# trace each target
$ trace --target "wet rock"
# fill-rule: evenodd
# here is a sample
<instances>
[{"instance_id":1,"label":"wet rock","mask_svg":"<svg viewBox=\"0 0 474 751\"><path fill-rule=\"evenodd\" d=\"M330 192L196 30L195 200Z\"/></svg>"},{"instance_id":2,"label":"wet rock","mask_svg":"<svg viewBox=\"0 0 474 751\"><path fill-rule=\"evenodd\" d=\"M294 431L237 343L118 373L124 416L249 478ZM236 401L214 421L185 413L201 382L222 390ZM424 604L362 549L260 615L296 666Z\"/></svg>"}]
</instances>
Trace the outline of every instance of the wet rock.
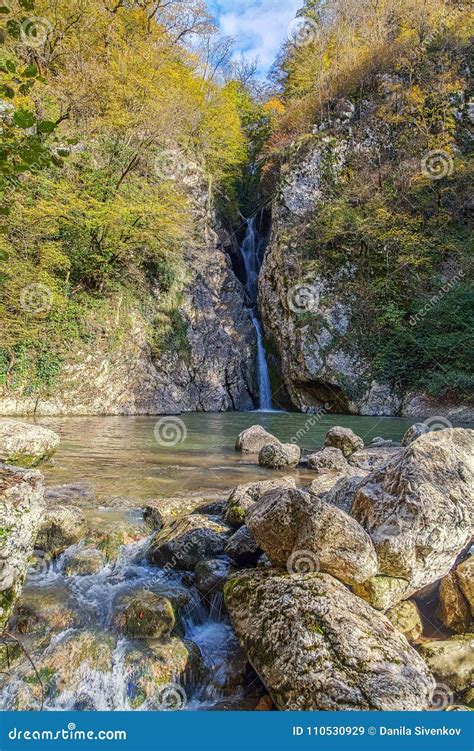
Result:
<instances>
[{"instance_id":1,"label":"wet rock","mask_svg":"<svg viewBox=\"0 0 474 751\"><path fill-rule=\"evenodd\" d=\"M211 558L223 553L230 530L227 526L218 523L203 515L189 515L177 519L154 535L147 553L147 559L152 563L164 567L185 570L193 570L198 562L206 558Z\"/></svg>"},{"instance_id":2,"label":"wet rock","mask_svg":"<svg viewBox=\"0 0 474 751\"><path fill-rule=\"evenodd\" d=\"M439 607L437 611L437 615L440 620L446 627L459 634L465 633L469 628L471 617L469 605L460 588L455 571L454 570L441 580L439 588Z\"/></svg>"},{"instance_id":3,"label":"wet rock","mask_svg":"<svg viewBox=\"0 0 474 751\"><path fill-rule=\"evenodd\" d=\"M332 447L340 449L345 457L349 457L355 452L364 448L364 443L362 439L354 433L351 429L338 426L334 426L327 433L324 446L328 447Z\"/></svg>"},{"instance_id":4,"label":"wet rock","mask_svg":"<svg viewBox=\"0 0 474 751\"><path fill-rule=\"evenodd\" d=\"M196 496L191 495L160 499L149 501L143 508L144 519L150 529L159 530L167 523L180 516L197 512L204 514L219 514L222 510L223 502L219 502L219 497L210 495L205 496L201 494Z\"/></svg>"},{"instance_id":5,"label":"wet rock","mask_svg":"<svg viewBox=\"0 0 474 751\"><path fill-rule=\"evenodd\" d=\"M349 514L350 514L356 491L367 475L358 469L352 476L352 474L341 477L336 482L323 497L326 502L339 508ZM313 493L313 483L310 488Z\"/></svg>"},{"instance_id":6,"label":"wet rock","mask_svg":"<svg viewBox=\"0 0 474 751\"><path fill-rule=\"evenodd\" d=\"M460 563L456 569L456 577L463 594L469 604L472 618L474 619L474 556L471 555L470 557Z\"/></svg>"},{"instance_id":7,"label":"wet rock","mask_svg":"<svg viewBox=\"0 0 474 751\"><path fill-rule=\"evenodd\" d=\"M352 594L343 584L327 574L295 575L279 573L272 569L243 572L230 579L225 588L225 601L240 641L279 710L421 710L427 708L435 684L423 661L387 618L378 614L366 603Z\"/></svg>"},{"instance_id":8,"label":"wet rock","mask_svg":"<svg viewBox=\"0 0 474 751\"><path fill-rule=\"evenodd\" d=\"M131 709L154 710L181 710L186 706L187 700L186 690L180 685L180 677L191 672L198 680L202 671L200 653L193 644L173 636L167 642L151 641L133 642L126 647L123 659L124 678L127 686L128 702Z\"/></svg>"},{"instance_id":9,"label":"wet rock","mask_svg":"<svg viewBox=\"0 0 474 751\"><path fill-rule=\"evenodd\" d=\"M247 524L257 543L267 555L273 565L283 567L295 573L318 570L332 574L348 584L364 581L377 573L377 561L373 545L369 537L357 522L338 508L325 503L322 499L299 490L279 489L267 493L247 515Z\"/></svg>"},{"instance_id":10,"label":"wet rock","mask_svg":"<svg viewBox=\"0 0 474 751\"><path fill-rule=\"evenodd\" d=\"M423 631L423 626L417 606L412 600L406 600L399 603L393 608L387 611L386 615L396 629L402 633L407 639L411 643L418 641Z\"/></svg>"},{"instance_id":11,"label":"wet rock","mask_svg":"<svg viewBox=\"0 0 474 751\"><path fill-rule=\"evenodd\" d=\"M429 430L429 427L424 423L416 423L409 428L404 435L401 442L402 446L406 447L422 435L426 434Z\"/></svg>"},{"instance_id":12,"label":"wet rock","mask_svg":"<svg viewBox=\"0 0 474 751\"><path fill-rule=\"evenodd\" d=\"M123 609L114 616L114 626L128 637L135 638L155 638L159 639L168 638L175 627L176 621L173 607L170 600L145 589L139 592L135 592L129 596L125 596L122 600Z\"/></svg>"},{"instance_id":13,"label":"wet rock","mask_svg":"<svg viewBox=\"0 0 474 751\"><path fill-rule=\"evenodd\" d=\"M223 511L224 520L229 524L236 527L244 524L246 512L268 491L278 487L297 487L294 478L290 477L283 477L272 480L259 482L247 483L236 487L230 494Z\"/></svg>"},{"instance_id":14,"label":"wet rock","mask_svg":"<svg viewBox=\"0 0 474 751\"><path fill-rule=\"evenodd\" d=\"M222 591L230 572L230 562L224 559L209 559L211 560L202 561L197 564L195 569L196 587L200 593L206 595L214 591Z\"/></svg>"},{"instance_id":15,"label":"wet rock","mask_svg":"<svg viewBox=\"0 0 474 751\"><path fill-rule=\"evenodd\" d=\"M91 676L104 676L112 670L112 659L116 641L113 636L99 631L88 631L68 630L59 635L42 654L34 656L35 665L44 687L46 703L51 703L57 700L60 695L65 693L70 696L90 696L94 689L91 685ZM18 690L14 709L21 711L39 709L42 695L41 686L37 676L29 663L25 662L16 671L18 677L23 679ZM94 705L95 709L104 707L97 707L95 698Z\"/></svg>"},{"instance_id":16,"label":"wet rock","mask_svg":"<svg viewBox=\"0 0 474 751\"><path fill-rule=\"evenodd\" d=\"M296 467L299 463L301 458L301 449L294 444L267 444L260 450L258 460L261 466L272 469L283 469L292 467Z\"/></svg>"},{"instance_id":17,"label":"wet rock","mask_svg":"<svg viewBox=\"0 0 474 751\"><path fill-rule=\"evenodd\" d=\"M0 462L27 468L36 466L42 461L50 457L59 445L60 440L59 435L48 429L37 425L33 425L9 419L2 419L0 421Z\"/></svg>"},{"instance_id":18,"label":"wet rock","mask_svg":"<svg viewBox=\"0 0 474 751\"><path fill-rule=\"evenodd\" d=\"M114 562L119 555L122 547L137 542L147 536L148 530L140 526L124 522L117 522L114 529L106 528L104 529L99 526L94 525L86 539L87 546L93 546L99 549L108 562ZM89 525L93 524L92 520L89 520Z\"/></svg>"},{"instance_id":19,"label":"wet rock","mask_svg":"<svg viewBox=\"0 0 474 751\"><path fill-rule=\"evenodd\" d=\"M45 493L45 500L47 504L55 506L64 504L66 505L89 506L96 502L96 495L92 486L88 483L74 483L57 485L46 488Z\"/></svg>"},{"instance_id":20,"label":"wet rock","mask_svg":"<svg viewBox=\"0 0 474 751\"><path fill-rule=\"evenodd\" d=\"M105 559L103 555L99 550L87 548L87 549L78 550L68 556L64 564L63 570L64 576L84 576L96 574L100 571L105 564Z\"/></svg>"},{"instance_id":21,"label":"wet rock","mask_svg":"<svg viewBox=\"0 0 474 751\"><path fill-rule=\"evenodd\" d=\"M77 618L74 612L71 601L67 596L59 598L55 592L51 592L48 588L34 589L26 588L22 593L16 605L8 624L8 629L15 634L32 636L31 635L39 636L41 645L48 643L52 635L73 627L77 624Z\"/></svg>"},{"instance_id":22,"label":"wet rock","mask_svg":"<svg viewBox=\"0 0 474 751\"><path fill-rule=\"evenodd\" d=\"M244 525L237 530L229 539L225 549L226 554L239 566L249 566L256 565L263 552L258 545L252 533L248 527Z\"/></svg>"},{"instance_id":23,"label":"wet rock","mask_svg":"<svg viewBox=\"0 0 474 751\"><path fill-rule=\"evenodd\" d=\"M406 580L393 577L381 576L375 576L359 584L353 586L354 593L372 605L375 609L385 611L389 609L402 600L407 591L408 583Z\"/></svg>"},{"instance_id":24,"label":"wet rock","mask_svg":"<svg viewBox=\"0 0 474 751\"><path fill-rule=\"evenodd\" d=\"M368 448L354 452L349 458L349 464L360 470L370 472L385 465L393 458L400 453L401 449L400 447L370 447Z\"/></svg>"},{"instance_id":25,"label":"wet rock","mask_svg":"<svg viewBox=\"0 0 474 751\"><path fill-rule=\"evenodd\" d=\"M235 447L237 451L240 451L244 453L259 453L262 448L266 445L273 444L277 445L281 443L276 437L269 433L262 427L259 425L255 425L241 432L237 438Z\"/></svg>"},{"instance_id":26,"label":"wet rock","mask_svg":"<svg viewBox=\"0 0 474 751\"><path fill-rule=\"evenodd\" d=\"M48 506L43 515L40 529L36 541L36 548L52 555L50 556L56 557L66 550L70 546L79 542L84 539L87 533L87 525L83 512L78 507L72 506Z\"/></svg>"},{"instance_id":27,"label":"wet rock","mask_svg":"<svg viewBox=\"0 0 474 751\"><path fill-rule=\"evenodd\" d=\"M344 495L341 483L352 480L358 484L365 477L367 473L346 463L346 467L341 471L333 470L321 471L311 483L309 487L310 494L322 496L326 500L329 494L335 494L338 486L341 497ZM351 484L346 487L351 488Z\"/></svg>"},{"instance_id":28,"label":"wet rock","mask_svg":"<svg viewBox=\"0 0 474 751\"><path fill-rule=\"evenodd\" d=\"M407 583L406 596L448 574L460 553L470 541L473 515L473 465L474 431L459 429L450 429L423 435L407 447L387 465L371 473L357 490L351 512L371 536L379 561L379 572L386 576L405 579Z\"/></svg>"},{"instance_id":29,"label":"wet rock","mask_svg":"<svg viewBox=\"0 0 474 751\"><path fill-rule=\"evenodd\" d=\"M464 691L471 687L474 680L474 633L468 633L463 635L456 635L447 640L425 642L420 648L420 653L437 680L441 683L448 686L452 691L459 692Z\"/></svg>"},{"instance_id":30,"label":"wet rock","mask_svg":"<svg viewBox=\"0 0 474 751\"><path fill-rule=\"evenodd\" d=\"M36 471L0 465L0 631L9 617L21 590L38 531L44 514L44 487L42 475Z\"/></svg>"},{"instance_id":31,"label":"wet rock","mask_svg":"<svg viewBox=\"0 0 474 751\"><path fill-rule=\"evenodd\" d=\"M309 469L316 471L318 474L333 470L337 472L344 472L347 467L347 460L340 448L328 447L321 450L308 456L308 465Z\"/></svg>"}]
</instances>

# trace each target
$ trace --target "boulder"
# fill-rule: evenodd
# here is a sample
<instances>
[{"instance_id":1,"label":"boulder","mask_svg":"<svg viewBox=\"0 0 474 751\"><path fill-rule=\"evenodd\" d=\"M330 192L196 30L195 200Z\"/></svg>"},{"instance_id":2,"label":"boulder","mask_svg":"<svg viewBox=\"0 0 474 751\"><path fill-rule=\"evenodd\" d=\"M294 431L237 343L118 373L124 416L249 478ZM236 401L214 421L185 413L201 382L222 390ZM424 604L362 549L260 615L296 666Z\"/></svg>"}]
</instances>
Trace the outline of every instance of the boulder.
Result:
<instances>
[{"instance_id":1,"label":"boulder","mask_svg":"<svg viewBox=\"0 0 474 751\"><path fill-rule=\"evenodd\" d=\"M344 494L342 491L342 483L348 482L352 479L357 486L363 478L367 475L367 473L346 463L346 467L341 471L327 469L325 472L320 472L317 476L311 483L309 487L309 492L314 495L322 496L326 500L329 495L338 487L341 494L341 499ZM347 488L354 486L350 484L343 487ZM352 505L353 496L351 496L351 503ZM339 505L337 502L333 505Z\"/></svg>"},{"instance_id":2,"label":"boulder","mask_svg":"<svg viewBox=\"0 0 474 751\"><path fill-rule=\"evenodd\" d=\"M145 589L122 598L122 607L114 617L114 626L128 637L135 638L152 638L165 639L169 637L175 625L176 621L173 606L167 598Z\"/></svg>"},{"instance_id":3,"label":"boulder","mask_svg":"<svg viewBox=\"0 0 474 751\"><path fill-rule=\"evenodd\" d=\"M283 710L422 710L428 707L435 683L424 662L387 618L377 613L366 603L354 595L341 583L327 574L294 574L259 569L240 573L231 578L225 588L225 602L240 641L278 709Z\"/></svg>"},{"instance_id":4,"label":"boulder","mask_svg":"<svg viewBox=\"0 0 474 751\"><path fill-rule=\"evenodd\" d=\"M35 540L44 514L44 487L42 475L38 472L4 465L0 465L0 632L12 612L15 603L20 593L34 547Z\"/></svg>"},{"instance_id":5,"label":"boulder","mask_svg":"<svg viewBox=\"0 0 474 751\"><path fill-rule=\"evenodd\" d=\"M401 443L403 447L406 447L422 435L426 434L429 430L429 427L424 423L416 423L409 428L405 433L402 439Z\"/></svg>"},{"instance_id":6,"label":"boulder","mask_svg":"<svg viewBox=\"0 0 474 751\"><path fill-rule=\"evenodd\" d=\"M353 585L353 590L360 598L366 600L374 609L385 611L393 607L402 600L407 591L408 584L406 580L394 577L380 576L374 576L360 584Z\"/></svg>"},{"instance_id":7,"label":"boulder","mask_svg":"<svg viewBox=\"0 0 474 751\"><path fill-rule=\"evenodd\" d=\"M301 457L301 450L296 444L267 444L259 451L258 461L261 466L272 469L283 469L295 467L299 464Z\"/></svg>"},{"instance_id":8,"label":"boulder","mask_svg":"<svg viewBox=\"0 0 474 751\"><path fill-rule=\"evenodd\" d=\"M201 594L207 595L213 592L222 591L225 583L229 576L230 570L230 562L224 559L209 559L211 560L200 561L195 568L195 579L196 587Z\"/></svg>"},{"instance_id":9,"label":"boulder","mask_svg":"<svg viewBox=\"0 0 474 751\"><path fill-rule=\"evenodd\" d=\"M48 506L44 512L36 541L36 548L49 554L53 557L56 557L66 550L70 546L79 542L84 539L87 533L87 524L82 510L74 506Z\"/></svg>"},{"instance_id":10,"label":"boulder","mask_svg":"<svg viewBox=\"0 0 474 751\"><path fill-rule=\"evenodd\" d=\"M73 576L82 576L93 575L99 572L105 564L105 559L103 555L99 550L92 548L76 550L66 558L63 568L63 574L68 577Z\"/></svg>"},{"instance_id":11,"label":"boulder","mask_svg":"<svg viewBox=\"0 0 474 751\"><path fill-rule=\"evenodd\" d=\"M231 492L227 501L224 507L223 514L225 522L233 526L237 527L244 524L246 512L258 501L264 493L275 488L282 487L297 487L294 478L290 477L281 477L276 479L259 482L248 483L238 486Z\"/></svg>"},{"instance_id":12,"label":"boulder","mask_svg":"<svg viewBox=\"0 0 474 751\"><path fill-rule=\"evenodd\" d=\"M98 526L93 525L93 520L89 519L90 528L86 540L86 545L96 547L105 557L108 562L114 562L118 557L123 546L129 545L142 539L147 536L148 529L125 521L121 522L115 521L112 529L109 525L104 527L103 518L101 518Z\"/></svg>"},{"instance_id":13,"label":"boulder","mask_svg":"<svg viewBox=\"0 0 474 751\"><path fill-rule=\"evenodd\" d=\"M367 475L360 470L354 474L350 474L339 478L336 482L323 497L326 502L339 508L349 514L350 514L356 491L366 476ZM313 483L310 487L310 491L313 492Z\"/></svg>"},{"instance_id":14,"label":"boulder","mask_svg":"<svg viewBox=\"0 0 474 751\"><path fill-rule=\"evenodd\" d=\"M224 552L239 566L249 566L256 565L262 553L252 533L248 527L244 525L237 530L229 539Z\"/></svg>"},{"instance_id":15,"label":"boulder","mask_svg":"<svg viewBox=\"0 0 474 751\"><path fill-rule=\"evenodd\" d=\"M368 535L357 522L341 510L328 504L320 498L296 489L278 489L265 494L257 505L253 507L247 515L247 524L257 543L267 555L273 565L287 568L290 572L315 571L330 573L348 584L361 583L377 573L377 561L373 545Z\"/></svg>"},{"instance_id":16,"label":"boulder","mask_svg":"<svg viewBox=\"0 0 474 751\"><path fill-rule=\"evenodd\" d=\"M386 615L396 629L402 633L407 639L411 643L418 641L423 632L423 627L419 612L416 603L410 600L406 600L399 603L394 607L387 611Z\"/></svg>"},{"instance_id":17,"label":"boulder","mask_svg":"<svg viewBox=\"0 0 474 751\"><path fill-rule=\"evenodd\" d=\"M473 459L474 431L461 429L451 429L425 434L411 444L385 466L376 470L367 477L358 488L350 514L360 523L372 538L379 562L379 574L406 580L406 597L449 573L459 555L471 539L474 500L473 487L474 465Z\"/></svg>"},{"instance_id":18,"label":"boulder","mask_svg":"<svg viewBox=\"0 0 474 751\"><path fill-rule=\"evenodd\" d=\"M56 433L46 428L21 422L14 420L1 418L0 423L0 462L4 462L10 465L15 465L27 468L37 466L41 461L50 457L59 445L60 439Z\"/></svg>"},{"instance_id":19,"label":"boulder","mask_svg":"<svg viewBox=\"0 0 474 751\"><path fill-rule=\"evenodd\" d=\"M470 607L459 585L455 570L453 570L441 580L439 588L439 607L437 611L437 616L446 627L459 634L465 633L469 628L471 617Z\"/></svg>"},{"instance_id":20,"label":"boulder","mask_svg":"<svg viewBox=\"0 0 474 751\"><path fill-rule=\"evenodd\" d=\"M345 457L350 457L354 452L364 448L364 441L349 428L345 428L338 426L333 426L328 432L325 439L325 447L334 447L341 450Z\"/></svg>"},{"instance_id":21,"label":"boulder","mask_svg":"<svg viewBox=\"0 0 474 751\"><path fill-rule=\"evenodd\" d=\"M152 563L167 568L173 568L192 571L199 562L206 558L212 558L223 553L230 531L226 525L220 524L203 515L186 515L175 520L154 535L147 552L147 559Z\"/></svg>"},{"instance_id":22,"label":"boulder","mask_svg":"<svg viewBox=\"0 0 474 751\"><path fill-rule=\"evenodd\" d=\"M276 437L269 433L262 427L259 425L255 425L241 432L237 438L235 447L237 451L245 453L259 453L263 446L271 444L279 445L280 441Z\"/></svg>"},{"instance_id":23,"label":"boulder","mask_svg":"<svg viewBox=\"0 0 474 751\"><path fill-rule=\"evenodd\" d=\"M368 472L372 472L373 470L383 466L401 452L401 447L387 447L370 447L353 453L348 460L350 465L359 470Z\"/></svg>"},{"instance_id":24,"label":"boulder","mask_svg":"<svg viewBox=\"0 0 474 751\"><path fill-rule=\"evenodd\" d=\"M327 447L320 451L309 455L307 459L309 469L316 471L318 474L332 470L338 472L344 471L347 467L347 459L339 448Z\"/></svg>"},{"instance_id":25,"label":"boulder","mask_svg":"<svg viewBox=\"0 0 474 751\"><path fill-rule=\"evenodd\" d=\"M469 604L472 619L474 619L474 556L471 556L459 564L456 569L456 575L457 581L464 596Z\"/></svg>"},{"instance_id":26,"label":"boulder","mask_svg":"<svg viewBox=\"0 0 474 751\"><path fill-rule=\"evenodd\" d=\"M471 687L474 680L474 633L469 633L462 635L456 635L447 640L441 641L437 640L426 642L420 647L420 653L437 680L442 684L449 687L453 692L462 692Z\"/></svg>"},{"instance_id":27,"label":"boulder","mask_svg":"<svg viewBox=\"0 0 474 751\"><path fill-rule=\"evenodd\" d=\"M147 526L154 530L161 530L165 524L182 515L195 513L208 514L218 514L222 512L223 502L219 500L219 496L215 495L215 497L200 495L189 495L152 500L147 502L143 509L143 515Z\"/></svg>"}]
</instances>

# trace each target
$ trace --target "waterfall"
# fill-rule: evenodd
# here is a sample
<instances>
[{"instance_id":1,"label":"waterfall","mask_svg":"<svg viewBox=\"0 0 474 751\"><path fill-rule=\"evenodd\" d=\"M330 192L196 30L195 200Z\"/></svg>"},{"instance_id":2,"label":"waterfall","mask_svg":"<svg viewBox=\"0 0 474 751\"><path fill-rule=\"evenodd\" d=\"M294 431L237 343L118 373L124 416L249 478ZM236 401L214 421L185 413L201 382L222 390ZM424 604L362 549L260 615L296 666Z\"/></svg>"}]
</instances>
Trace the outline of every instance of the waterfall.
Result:
<instances>
[{"instance_id":1,"label":"waterfall","mask_svg":"<svg viewBox=\"0 0 474 751\"><path fill-rule=\"evenodd\" d=\"M271 385L263 338L262 326L257 314L258 282L259 262L259 244L257 239L256 218L253 217L247 220L245 237L240 247L241 255L245 271L245 286L253 306L249 311L256 333L257 343L257 361L259 396L259 409L265 411L272 410Z\"/></svg>"}]
</instances>

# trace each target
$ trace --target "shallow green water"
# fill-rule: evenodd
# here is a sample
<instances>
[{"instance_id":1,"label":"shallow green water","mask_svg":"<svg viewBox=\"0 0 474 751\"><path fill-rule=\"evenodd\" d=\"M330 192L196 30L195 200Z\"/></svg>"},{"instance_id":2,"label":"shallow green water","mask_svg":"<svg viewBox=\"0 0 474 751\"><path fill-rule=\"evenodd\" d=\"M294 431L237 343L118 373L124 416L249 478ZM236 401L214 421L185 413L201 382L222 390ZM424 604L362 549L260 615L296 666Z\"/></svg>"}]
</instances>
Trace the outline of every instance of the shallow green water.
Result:
<instances>
[{"instance_id":1,"label":"shallow green water","mask_svg":"<svg viewBox=\"0 0 474 751\"><path fill-rule=\"evenodd\" d=\"M139 499L178 494L193 491L226 490L240 483L271 476L269 472L259 467L254 456L245 456L234 451L236 436L245 428L258 423L284 441L295 440L301 447L318 449L323 443L325 434L332 425L349 426L368 443L375 437L399 439L412 421L407 419L329 415L319 417L298 413L253 413L196 413L164 418L150 417L106 417L42 418L37 421L61 433L61 445L52 462L43 467L48 485L84 481L91 483L99 497L126 496ZM294 470L295 477L303 482L310 475L303 470Z\"/></svg>"}]
</instances>

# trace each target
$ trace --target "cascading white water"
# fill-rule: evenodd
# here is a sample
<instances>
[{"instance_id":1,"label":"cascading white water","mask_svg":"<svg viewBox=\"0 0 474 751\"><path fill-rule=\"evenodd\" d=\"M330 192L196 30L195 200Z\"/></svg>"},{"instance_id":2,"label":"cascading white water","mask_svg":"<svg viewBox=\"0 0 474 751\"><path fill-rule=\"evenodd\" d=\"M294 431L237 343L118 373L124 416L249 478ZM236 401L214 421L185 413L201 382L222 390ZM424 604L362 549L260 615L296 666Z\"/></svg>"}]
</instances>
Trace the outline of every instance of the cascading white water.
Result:
<instances>
[{"instance_id":1,"label":"cascading white water","mask_svg":"<svg viewBox=\"0 0 474 751\"><path fill-rule=\"evenodd\" d=\"M256 217L247 220L246 229L246 234L240 247L241 255L244 266L246 278L245 286L254 307L249 312L256 332L257 344L257 360L259 395L259 409L263 411L272 411L271 385L263 338L262 326L255 312L257 306L259 261L258 254L259 248L257 240Z\"/></svg>"}]
</instances>

